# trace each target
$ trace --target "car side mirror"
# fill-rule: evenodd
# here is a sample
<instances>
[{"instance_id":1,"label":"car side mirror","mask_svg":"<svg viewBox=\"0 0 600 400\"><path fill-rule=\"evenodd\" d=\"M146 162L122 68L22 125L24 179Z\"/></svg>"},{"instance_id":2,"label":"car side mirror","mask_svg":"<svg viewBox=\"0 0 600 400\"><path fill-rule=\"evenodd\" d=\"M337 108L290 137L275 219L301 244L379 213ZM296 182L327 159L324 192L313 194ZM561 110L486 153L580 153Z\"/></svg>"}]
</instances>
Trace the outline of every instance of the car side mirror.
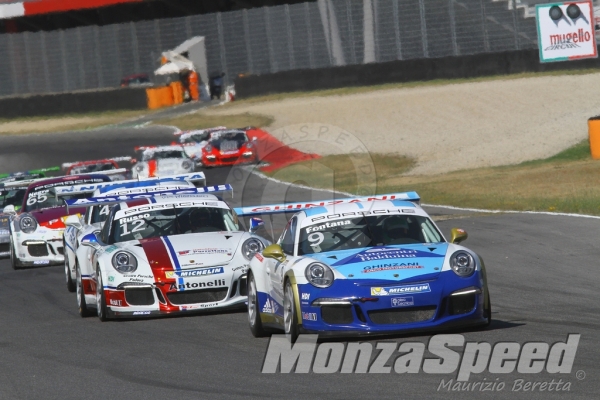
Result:
<instances>
[{"instance_id":1,"label":"car side mirror","mask_svg":"<svg viewBox=\"0 0 600 400\"><path fill-rule=\"evenodd\" d=\"M132 164L136 164L137 163L137 159L133 158L130 160L131 165Z\"/></svg>"},{"instance_id":2,"label":"car side mirror","mask_svg":"<svg viewBox=\"0 0 600 400\"><path fill-rule=\"evenodd\" d=\"M252 142L256 142L258 140L257 137L252 137Z\"/></svg>"},{"instance_id":3,"label":"car side mirror","mask_svg":"<svg viewBox=\"0 0 600 400\"><path fill-rule=\"evenodd\" d=\"M468 235L466 231L462 229L458 228L452 228L451 233L451 238L450 242L454 244L458 244L467 239Z\"/></svg>"},{"instance_id":4,"label":"car side mirror","mask_svg":"<svg viewBox=\"0 0 600 400\"><path fill-rule=\"evenodd\" d=\"M70 226L76 228L77 230L81 230L82 228L83 227L79 218L77 215L69 215L65 220L65 226Z\"/></svg>"},{"instance_id":5,"label":"car side mirror","mask_svg":"<svg viewBox=\"0 0 600 400\"><path fill-rule=\"evenodd\" d=\"M266 258L271 258L276 260L282 262L286 257L280 245L278 244L273 244L268 246L263 250L262 255Z\"/></svg>"},{"instance_id":6,"label":"car side mirror","mask_svg":"<svg viewBox=\"0 0 600 400\"><path fill-rule=\"evenodd\" d=\"M81 240L81 245L91 247L95 247L99 246L98 237L97 239L96 233L92 233L85 235Z\"/></svg>"},{"instance_id":7,"label":"car side mirror","mask_svg":"<svg viewBox=\"0 0 600 400\"><path fill-rule=\"evenodd\" d=\"M16 214L16 211L14 205L8 205L4 207L3 212L3 213L10 214Z\"/></svg>"},{"instance_id":8,"label":"car side mirror","mask_svg":"<svg viewBox=\"0 0 600 400\"><path fill-rule=\"evenodd\" d=\"M250 219L250 225L249 232L252 233L256 233L263 225L264 227L264 222L262 219L253 217L253 218Z\"/></svg>"}]
</instances>

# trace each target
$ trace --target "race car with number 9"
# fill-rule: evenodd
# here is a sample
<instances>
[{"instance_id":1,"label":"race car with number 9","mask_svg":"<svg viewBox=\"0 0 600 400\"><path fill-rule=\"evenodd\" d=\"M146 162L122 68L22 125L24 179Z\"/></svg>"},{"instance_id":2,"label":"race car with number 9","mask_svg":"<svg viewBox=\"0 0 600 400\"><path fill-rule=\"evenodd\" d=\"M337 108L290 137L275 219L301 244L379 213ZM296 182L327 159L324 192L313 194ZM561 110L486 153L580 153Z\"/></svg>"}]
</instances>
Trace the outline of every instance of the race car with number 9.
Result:
<instances>
[{"instance_id":1,"label":"race car with number 9","mask_svg":"<svg viewBox=\"0 0 600 400\"><path fill-rule=\"evenodd\" d=\"M264 336L272 329L283 330L293 342L301 332L332 336L385 334L487 325L491 322L491 305L483 259L470 249L459 245L468 235L463 229L453 228L450 241L446 240L436 225L419 204L419 197L414 191L363 198L354 198L331 201L239 208L235 210L240 217L294 212L279 240L253 257L248 274L248 318L251 331L256 336Z\"/></svg>"}]
</instances>

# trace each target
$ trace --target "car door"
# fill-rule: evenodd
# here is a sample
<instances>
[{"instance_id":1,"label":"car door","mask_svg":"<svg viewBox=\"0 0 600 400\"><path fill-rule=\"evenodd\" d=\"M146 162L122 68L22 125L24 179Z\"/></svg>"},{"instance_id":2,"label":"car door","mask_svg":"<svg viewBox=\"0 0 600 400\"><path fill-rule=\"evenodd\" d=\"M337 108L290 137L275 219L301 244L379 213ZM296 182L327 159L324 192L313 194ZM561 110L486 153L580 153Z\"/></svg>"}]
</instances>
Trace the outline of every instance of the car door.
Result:
<instances>
[{"instance_id":1,"label":"car door","mask_svg":"<svg viewBox=\"0 0 600 400\"><path fill-rule=\"evenodd\" d=\"M270 276L272 291L272 296L275 300L275 301L281 305L283 304L283 282L285 266L289 263L291 258L293 257L295 232L296 232L297 218L293 217L288 223L278 242L286 256L286 259L282 262L270 258L271 263L268 268ZM275 313L283 315L283 309L281 308Z\"/></svg>"}]
</instances>

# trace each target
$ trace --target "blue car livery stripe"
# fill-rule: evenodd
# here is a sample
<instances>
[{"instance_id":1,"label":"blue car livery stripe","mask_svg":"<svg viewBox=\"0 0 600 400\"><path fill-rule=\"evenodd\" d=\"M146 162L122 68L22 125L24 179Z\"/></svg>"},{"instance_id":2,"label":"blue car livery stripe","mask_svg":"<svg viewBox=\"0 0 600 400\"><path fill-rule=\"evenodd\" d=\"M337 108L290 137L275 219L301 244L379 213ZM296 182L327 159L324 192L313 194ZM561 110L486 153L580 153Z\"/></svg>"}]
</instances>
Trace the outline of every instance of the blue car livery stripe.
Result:
<instances>
[{"instance_id":1,"label":"blue car livery stripe","mask_svg":"<svg viewBox=\"0 0 600 400\"><path fill-rule=\"evenodd\" d=\"M168 251L172 261L175 271L181 271L181 266L177 257L177 255L174 249L172 244L168 238L169 237L163 237L162 240L166 247ZM179 276L177 280L179 289L177 290L182 291L184 286L184 280L178 273L177 275Z\"/></svg>"}]
</instances>

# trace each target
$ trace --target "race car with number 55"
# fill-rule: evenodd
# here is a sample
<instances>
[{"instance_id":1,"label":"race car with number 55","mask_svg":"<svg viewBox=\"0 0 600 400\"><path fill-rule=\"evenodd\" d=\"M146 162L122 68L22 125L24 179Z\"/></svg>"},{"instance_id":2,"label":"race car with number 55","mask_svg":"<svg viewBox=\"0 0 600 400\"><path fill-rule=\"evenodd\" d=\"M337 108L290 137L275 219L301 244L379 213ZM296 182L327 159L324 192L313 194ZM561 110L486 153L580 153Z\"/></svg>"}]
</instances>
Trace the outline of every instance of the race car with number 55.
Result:
<instances>
[{"instance_id":1,"label":"race car with number 55","mask_svg":"<svg viewBox=\"0 0 600 400\"><path fill-rule=\"evenodd\" d=\"M81 239L81 245L93 247L89 263L79 259L77 272L78 302L80 314L84 317L96 313L101 320L113 318L173 314L193 311L244 306L246 301L246 269L255 253L264 249L270 243L259 236L240 230L236 215L226 203L214 195L201 192L202 188L161 193L95 198L65 201L70 207L95 206L114 203L100 233L88 234ZM221 190L232 190L229 185Z\"/></svg>"},{"instance_id":2,"label":"race car with number 55","mask_svg":"<svg viewBox=\"0 0 600 400\"><path fill-rule=\"evenodd\" d=\"M248 315L251 332L256 336L264 336L269 328L281 329L294 341L301 332L335 336L401 333L490 324L491 306L484 264L481 256L458 244L468 237L463 229L453 229L450 241L446 240L436 225L418 203L420 197L414 192L364 197L309 203L287 204L236 209L237 214L241 217L294 212L279 240L253 257L248 274Z\"/></svg>"}]
</instances>

